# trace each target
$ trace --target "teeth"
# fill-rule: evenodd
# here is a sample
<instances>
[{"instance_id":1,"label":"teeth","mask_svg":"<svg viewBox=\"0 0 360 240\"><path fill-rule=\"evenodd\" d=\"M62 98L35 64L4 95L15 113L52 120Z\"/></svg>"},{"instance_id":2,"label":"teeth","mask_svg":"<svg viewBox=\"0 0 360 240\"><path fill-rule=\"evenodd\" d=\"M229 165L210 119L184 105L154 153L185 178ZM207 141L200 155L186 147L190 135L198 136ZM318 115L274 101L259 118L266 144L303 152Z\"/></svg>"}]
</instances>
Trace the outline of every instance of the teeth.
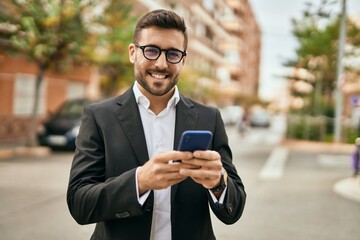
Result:
<instances>
[{"instance_id":1,"label":"teeth","mask_svg":"<svg viewBox=\"0 0 360 240\"><path fill-rule=\"evenodd\" d=\"M151 76L158 79L162 79L166 78L166 75L158 74L151 74Z\"/></svg>"}]
</instances>

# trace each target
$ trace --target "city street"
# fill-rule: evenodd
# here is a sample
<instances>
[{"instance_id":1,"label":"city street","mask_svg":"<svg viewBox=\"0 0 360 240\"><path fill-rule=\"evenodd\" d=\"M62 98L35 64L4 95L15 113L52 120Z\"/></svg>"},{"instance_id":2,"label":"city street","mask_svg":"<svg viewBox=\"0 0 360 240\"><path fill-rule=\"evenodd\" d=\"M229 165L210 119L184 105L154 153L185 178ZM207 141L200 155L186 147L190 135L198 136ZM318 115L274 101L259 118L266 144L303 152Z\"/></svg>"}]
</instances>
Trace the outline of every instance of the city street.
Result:
<instances>
[{"instance_id":1,"label":"city street","mask_svg":"<svg viewBox=\"0 0 360 240\"><path fill-rule=\"evenodd\" d=\"M256 129L240 140L233 131L229 138L234 148L234 161L245 184L248 196L244 213L241 219L235 225L225 226L214 219L218 239L285 240L304 240L358 240L360 235L360 202L351 201L338 195L333 191L333 187L336 182L352 175L350 156L345 154L330 154L326 152L300 151L289 151L285 162L278 161L277 166L283 164L284 169L281 175L264 174L265 163L274 151L283 149L276 146L278 131L271 129L269 131Z\"/></svg>"},{"instance_id":2,"label":"city street","mask_svg":"<svg viewBox=\"0 0 360 240\"><path fill-rule=\"evenodd\" d=\"M251 129L242 136L234 126L228 128L229 139L233 149L234 162L244 182L248 196L243 217L234 225L224 225L214 218L213 221L217 239L232 240L242 239L249 240L292 240L296 239L303 240L358 240L360 235L360 203L343 198L334 192L333 187L336 182L351 175L350 156L346 154L333 154L319 150L318 152L310 151L291 150L279 145L283 134L282 124L274 125L268 129ZM58 239L79 240L89 239L94 226L80 226L71 218L66 205L65 195L72 156L71 152L57 152L46 158L19 158L7 160L0 159L0 235L2 240L21 240L25 239L48 240Z\"/></svg>"}]
</instances>

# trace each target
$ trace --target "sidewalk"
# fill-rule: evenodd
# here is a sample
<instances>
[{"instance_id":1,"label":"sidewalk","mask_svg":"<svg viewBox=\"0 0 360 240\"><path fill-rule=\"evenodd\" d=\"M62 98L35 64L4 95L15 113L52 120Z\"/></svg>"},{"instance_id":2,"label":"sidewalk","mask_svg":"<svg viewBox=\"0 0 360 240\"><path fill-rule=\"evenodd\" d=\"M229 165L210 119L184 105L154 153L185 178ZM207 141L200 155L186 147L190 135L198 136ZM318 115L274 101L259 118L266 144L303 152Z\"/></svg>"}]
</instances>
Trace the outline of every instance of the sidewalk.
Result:
<instances>
[{"instance_id":1,"label":"sidewalk","mask_svg":"<svg viewBox=\"0 0 360 240\"><path fill-rule=\"evenodd\" d=\"M353 201L360 202L360 176L356 176L358 177L352 177L346 178L337 182L334 186L333 189L336 193L343 197Z\"/></svg>"},{"instance_id":2,"label":"sidewalk","mask_svg":"<svg viewBox=\"0 0 360 240\"><path fill-rule=\"evenodd\" d=\"M50 155L51 154L51 150L49 148L40 146L34 147L28 147L24 145L26 144L22 142L2 143L0 141L0 160L5 159L12 159L18 157L45 157Z\"/></svg>"}]
</instances>

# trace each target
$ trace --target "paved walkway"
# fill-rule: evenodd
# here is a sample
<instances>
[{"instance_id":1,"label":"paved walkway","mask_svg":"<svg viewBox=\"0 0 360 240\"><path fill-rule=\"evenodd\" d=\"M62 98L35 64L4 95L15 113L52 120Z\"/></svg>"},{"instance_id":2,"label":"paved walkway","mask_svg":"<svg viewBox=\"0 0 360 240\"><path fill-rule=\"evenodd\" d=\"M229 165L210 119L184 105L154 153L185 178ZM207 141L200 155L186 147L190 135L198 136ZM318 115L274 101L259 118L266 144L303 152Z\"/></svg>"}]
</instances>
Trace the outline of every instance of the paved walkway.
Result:
<instances>
[{"instance_id":1,"label":"paved walkway","mask_svg":"<svg viewBox=\"0 0 360 240\"><path fill-rule=\"evenodd\" d=\"M334 186L333 189L336 193L347 199L355 201L360 202L360 176L356 176L358 177L352 177L346 178L337 182Z\"/></svg>"},{"instance_id":2,"label":"paved walkway","mask_svg":"<svg viewBox=\"0 0 360 240\"><path fill-rule=\"evenodd\" d=\"M49 148L40 146L36 147L26 147L24 142L14 142L10 143L0 143L0 160L3 159L10 159L18 157L25 157L29 156L36 157L42 157L47 156L51 154L51 150Z\"/></svg>"}]
</instances>

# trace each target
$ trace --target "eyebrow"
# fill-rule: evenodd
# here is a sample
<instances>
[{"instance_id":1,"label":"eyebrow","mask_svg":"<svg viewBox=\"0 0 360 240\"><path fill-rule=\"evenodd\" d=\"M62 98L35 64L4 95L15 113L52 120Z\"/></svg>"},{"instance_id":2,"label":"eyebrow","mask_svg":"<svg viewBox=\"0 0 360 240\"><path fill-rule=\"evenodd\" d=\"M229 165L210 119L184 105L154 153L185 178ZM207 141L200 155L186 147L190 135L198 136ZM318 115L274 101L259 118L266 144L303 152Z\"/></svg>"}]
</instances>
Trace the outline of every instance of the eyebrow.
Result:
<instances>
[{"instance_id":1,"label":"eyebrow","mask_svg":"<svg viewBox=\"0 0 360 240\"><path fill-rule=\"evenodd\" d=\"M143 46L156 47L162 50L177 50L183 52L185 52L185 49L184 51L173 47L167 48L162 48L159 46L155 44L150 44L140 45L140 44L138 45Z\"/></svg>"}]
</instances>

